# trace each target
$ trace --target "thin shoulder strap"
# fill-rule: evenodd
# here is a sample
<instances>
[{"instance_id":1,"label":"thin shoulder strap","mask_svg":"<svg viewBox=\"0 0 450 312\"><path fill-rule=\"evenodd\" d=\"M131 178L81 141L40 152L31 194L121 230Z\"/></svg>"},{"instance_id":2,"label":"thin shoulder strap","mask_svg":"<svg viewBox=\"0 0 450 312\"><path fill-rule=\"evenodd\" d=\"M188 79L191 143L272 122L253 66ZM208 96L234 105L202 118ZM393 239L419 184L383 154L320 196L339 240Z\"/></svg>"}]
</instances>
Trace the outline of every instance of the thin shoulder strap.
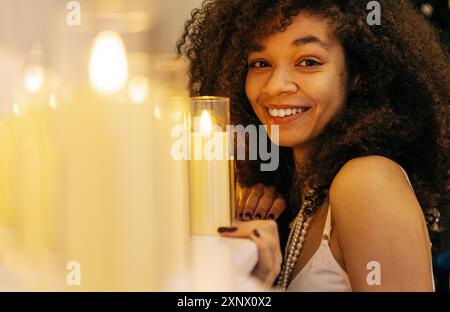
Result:
<instances>
[{"instance_id":1,"label":"thin shoulder strap","mask_svg":"<svg viewBox=\"0 0 450 312\"><path fill-rule=\"evenodd\" d=\"M433 266L431 262L431 275L432 279L433 293L435 290L435 278L434 280ZM411 183L408 175L404 169L400 166L401 169L405 175L412 190L414 191L414 189ZM432 247L432 243L430 240L430 248Z\"/></svg>"},{"instance_id":2,"label":"thin shoulder strap","mask_svg":"<svg viewBox=\"0 0 450 312\"><path fill-rule=\"evenodd\" d=\"M329 205L327 215L326 222L324 228L323 234L323 238L329 240L330 238L331 228L332 230L331 221L331 205Z\"/></svg>"},{"instance_id":3,"label":"thin shoulder strap","mask_svg":"<svg viewBox=\"0 0 450 312\"><path fill-rule=\"evenodd\" d=\"M412 189L414 190L409 178L408 174L406 172L403 168L404 167L399 166L402 171L406 177L409 184L411 188Z\"/></svg>"}]
</instances>

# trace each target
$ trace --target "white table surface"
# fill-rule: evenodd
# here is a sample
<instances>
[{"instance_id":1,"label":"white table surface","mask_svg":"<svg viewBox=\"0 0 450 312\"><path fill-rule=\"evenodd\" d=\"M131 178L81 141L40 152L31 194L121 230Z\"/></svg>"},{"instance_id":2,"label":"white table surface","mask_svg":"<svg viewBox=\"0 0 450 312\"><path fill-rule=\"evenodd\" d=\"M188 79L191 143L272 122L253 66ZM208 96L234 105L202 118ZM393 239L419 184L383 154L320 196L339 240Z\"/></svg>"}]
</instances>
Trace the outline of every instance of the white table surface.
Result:
<instances>
[{"instance_id":1,"label":"white table surface","mask_svg":"<svg viewBox=\"0 0 450 312\"><path fill-rule=\"evenodd\" d=\"M192 244L192 261L186 273L177 277L170 287L170 290L177 291L262 291L266 290L257 280L251 277L251 273L258 260L258 253L256 245L248 239L227 238L216 235L206 235L202 236L194 236Z\"/></svg>"},{"instance_id":2,"label":"white table surface","mask_svg":"<svg viewBox=\"0 0 450 312\"><path fill-rule=\"evenodd\" d=\"M191 256L191 260L187 270L169 282L166 291L173 291L266 291L267 289L262 286L257 280L251 277L251 273L258 260L258 253L256 245L250 239L245 239L227 238L216 235L207 235L203 236L195 236L192 241ZM21 291L25 290L16 275L9 271L0 264L0 291Z\"/></svg>"}]
</instances>

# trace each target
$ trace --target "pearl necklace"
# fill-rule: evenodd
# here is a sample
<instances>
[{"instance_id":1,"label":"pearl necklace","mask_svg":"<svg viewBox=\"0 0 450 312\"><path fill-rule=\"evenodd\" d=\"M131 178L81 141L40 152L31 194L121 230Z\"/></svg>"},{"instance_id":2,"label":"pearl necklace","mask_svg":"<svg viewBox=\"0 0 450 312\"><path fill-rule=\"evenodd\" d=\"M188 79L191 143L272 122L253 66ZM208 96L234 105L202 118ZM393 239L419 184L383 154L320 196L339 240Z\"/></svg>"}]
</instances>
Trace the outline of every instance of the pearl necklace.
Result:
<instances>
[{"instance_id":1,"label":"pearl necklace","mask_svg":"<svg viewBox=\"0 0 450 312\"><path fill-rule=\"evenodd\" d=\"M303 202L301 209L294 220L291 224L291 229L285 251L284 258L284 263L277 281L276 287L284 291L286 290L303 246L310 225L312 212L315 206L310 199L316 191L311 190L306 198ZM308 211L307 215L304 211Z\"/></svg>"}]
</instances>

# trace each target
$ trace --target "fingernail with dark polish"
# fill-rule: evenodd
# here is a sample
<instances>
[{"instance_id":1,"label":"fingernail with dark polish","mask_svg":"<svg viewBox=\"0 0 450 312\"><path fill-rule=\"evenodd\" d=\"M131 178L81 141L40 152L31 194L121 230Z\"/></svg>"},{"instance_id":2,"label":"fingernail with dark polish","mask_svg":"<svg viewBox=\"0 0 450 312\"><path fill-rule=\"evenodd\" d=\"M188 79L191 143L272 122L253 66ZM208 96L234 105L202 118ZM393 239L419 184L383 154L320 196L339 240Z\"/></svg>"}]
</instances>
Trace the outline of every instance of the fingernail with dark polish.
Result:
<instances>
[{"instance_id":1,"label":"fingernail with dark polish","mask_svg":"<svg viewBox=\"0 0 450 312\"><path fill-rule=\"evenodd\" d=\"M249 213L247 213L246 212L245 217L251 219L252 217L253 216Z\"/></svg>"},{"instance_id":2,"label":"fingernail with dark polish","mask_svg":"<svg viewBox=\"0 0 450 312\"><path fill-rule=\"evenodd\" d=\"M261 215L260 214L256 214L255 217L255 219L260 220L261 219Z\"/></svg>"},{"instance_id":3,"label":"fingernail with dark polish","mask_svg":"<svg viewBox=\"0 0 450 312\"><path fill-rule=\"evenodd\" d=\"M273 214L269 214L268 217L270 219L275 219L275 216Z\"/></svg>"},{"instance_id":4,"label":"fingernail with dark polish","mask_svg":"<svg viewBox=\"0 0 450 312\"><path fill-rule=\"evenodd\" d=\"M220 233L228 233L235 232L237 229L237 227L220 227L216 230Z\"/></svg>"},{"instance_id":5,"label":"fingernail with dark polish","mask_svg":"<svg viewBox=\"0 0 450 312\"><path fill-rule=\"evenodd\" d=\"M256 228L255 230L254 228L253 233L256 237L260 237L260 234L258 230Z\"/></svg>"}]
</instances>

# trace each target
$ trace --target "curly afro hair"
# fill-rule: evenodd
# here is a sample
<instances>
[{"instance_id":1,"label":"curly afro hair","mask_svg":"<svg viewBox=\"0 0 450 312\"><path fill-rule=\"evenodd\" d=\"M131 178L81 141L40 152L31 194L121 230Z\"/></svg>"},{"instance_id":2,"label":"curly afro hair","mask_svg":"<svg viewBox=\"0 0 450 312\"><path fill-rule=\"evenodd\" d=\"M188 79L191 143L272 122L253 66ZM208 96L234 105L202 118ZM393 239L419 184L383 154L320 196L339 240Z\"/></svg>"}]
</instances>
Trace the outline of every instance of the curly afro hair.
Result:
<instances>
[{"instance_id":1,"label":"curly afro hair","mask_svg":"<svg viewBox=\"0 0 450 312\"><path fill-rule=\"evenodd\" d=\"M438 243L442 227L436 225L440 214L444 216L449 204L449 148L448 127L450 88L450 74L448 50L441 45L435 32L421 14L407 0L381 0L382 18L380 26L369 26L366 22L366 1L351 0L206 0L199 9L194 10L177 45L178 53L190 59L190 89L192 95L217 95L231 97L233 124L260 125L245 93L245 82L248 68L247 57L255 40L264 38L275 32L284 31L301 10L327 18L334 34L345 49L347 67L350 74L358 74L361 78L359 87L351 92L344 108L326 127L318 139L308 161L302 165L299 175L293 175L295 166L291 148L280 148L280 166L276 172L259 172L259 161L240 161L236 163L238 182L242 185L249 186L260 182L275 186L289 200L290 206L286 214L288 220L294 217L300 206L301 196L298 191L305 185L319 189L322 194L326 194L334 177L343 165L353 158L371 155L382 155L395 161L407 171L426 218L435 247L449 247Z\"/></svg>"}]
</instances>

